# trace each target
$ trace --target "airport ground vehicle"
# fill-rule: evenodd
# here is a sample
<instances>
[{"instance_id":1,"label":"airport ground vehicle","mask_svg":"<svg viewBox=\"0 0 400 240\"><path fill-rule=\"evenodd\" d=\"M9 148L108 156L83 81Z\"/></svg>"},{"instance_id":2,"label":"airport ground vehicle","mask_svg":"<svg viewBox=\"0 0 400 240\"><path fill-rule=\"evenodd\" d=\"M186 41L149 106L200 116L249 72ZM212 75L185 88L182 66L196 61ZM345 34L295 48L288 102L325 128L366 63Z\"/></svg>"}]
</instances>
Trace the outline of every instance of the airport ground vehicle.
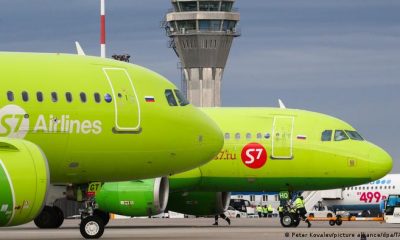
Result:
<instances>
[{"instance_id":1,"label":"airport ground vehicle","mask_svg":"<svg viewBox=\"0 0 400 240\"><path fill-rule=\"evenodd\" d=\"M247 212L240 211L231 206L230 205L226 211L225 210L225 215L230 218L247 218L248 216Z\"/></svg>"},{"instance_id":2,"label":"airport ground vehicle","mask_svg":"<svg viewBox=\"0 0 400 240\"><path fill-rule=\"evenodd\" d=\"M328 209L325 205L324 207L320 208L321 209L313 210L308 212L307 216L312 217L323 217L330 218L336 216L336 214Z\"/></svg>"},{"instance_id":3,"label":"airport ground vehicle","mask_svg":"<svg viewBox=\"0 0 400 240\"><path fill-rule=\"evenodd\" d=\"M389 195L387 199L385 200L384 201L383 211L384 213L384 218L385 222L390 223L400 223L400 195Z\"/></svg>"}]
</instances>

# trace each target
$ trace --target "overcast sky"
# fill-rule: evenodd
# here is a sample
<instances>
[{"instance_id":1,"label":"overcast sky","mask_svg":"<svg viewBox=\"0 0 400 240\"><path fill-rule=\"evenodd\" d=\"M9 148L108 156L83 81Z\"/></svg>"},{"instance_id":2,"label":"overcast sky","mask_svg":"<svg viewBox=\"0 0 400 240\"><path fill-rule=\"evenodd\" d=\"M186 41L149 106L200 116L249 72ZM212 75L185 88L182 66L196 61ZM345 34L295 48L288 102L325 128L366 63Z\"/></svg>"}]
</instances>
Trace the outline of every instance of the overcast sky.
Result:
<instances>
[{"instance_id":1,"label":"overcast sky","mask_svg":"<svg viewBox=\"0 0 400 240\"><path fill-rule=\"evenodd\" d=\"M392 156L395 162L393 172L400 173L399 123L400 83L400 1L395 0L238 0L234 5L239 8L241 15L240 25L242 36L235 39L223 78L222 98L223 106L278 106L277 98L281 98L287 107L304 109L324 113L338 117L350 123L366 138L387 150ZM75 53L74 41L78 40L88 55L99 55L99 0L0 0L0 51L60 52ZM167 48L167 38L160 24L164 15L171 6L170 0L106 0L107 8L107 32L108 56L117 53L128 53L132 55L135 63L145 66L158 72L180 86L180 76L177 66L178 59L172 49Z\"/></svg>"}]
</instances>

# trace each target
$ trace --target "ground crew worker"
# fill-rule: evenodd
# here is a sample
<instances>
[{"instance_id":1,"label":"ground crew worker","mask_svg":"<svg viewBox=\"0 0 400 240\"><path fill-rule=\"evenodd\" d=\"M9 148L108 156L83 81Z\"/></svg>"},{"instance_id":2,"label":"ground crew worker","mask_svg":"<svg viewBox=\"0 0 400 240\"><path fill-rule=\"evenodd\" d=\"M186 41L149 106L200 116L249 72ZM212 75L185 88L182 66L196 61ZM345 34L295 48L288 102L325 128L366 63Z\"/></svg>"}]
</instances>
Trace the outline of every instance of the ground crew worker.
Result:
<instances>
[{"instance_id":1,"label":"ground crew worker","mask_svg":"<svg viewBox=\"0 0 400 240\"><path fill-rule=\"evenodd\" d=\"M219 215L215 215L215 223L212 225L218 226L218 218L220 217L227 221L227 222L230 226L231 223L230 219L223 213Z\"/></svg>"},{"instance_id":2,"label":"ground crew worker","mask_svg":"<svg viewBox=\"0 0 400 240\"><path fill-rule=\"evenodd\" d=\"M268 213L268 217L272 217L273 209L271 204L269 204L267 208Z\"/></svg>"},{"instance_id":3,"label":"ground crew worker","mask_svg":"<svg viewBox=\"0 0 400 240\"><path fill-rule=\"evenodd\" d=\"M258 214L259 218L261 218L263 214L263 209L261 205L257 205L256 209Z\"/></svg>"},{"instance_id":4,"label":"ground crew worker","mask_svg":"<svg viewBox=\"0 0 400 240\"><path fill-rule=\"evenodd\" d=\"M263 217L266 218L268 214L268 209L266 205L265 205L261 208L263 208Z\"/></svg>"},{"instance_id":5,"label":"ground crew worker","mask_svg":"<svg viewBox=\"0 0 400 240\"><path fill-rule=\"evenodd\" d=\"M281 203L278 208L279 217L282 218L283 216L283 207Z\"/></svg>"},{"instance_id":6,"label":"ground crew worker","mask_svg":"<svg viewBox=\"0 0 400 240\"><path fill-rule=\"evenodd\" d=\"M294 202L297 214L308 224L308 227L311 227L311 223L310 222L305 215L307 212L305 208L305 206L303 198L301 195L302 194L299 194Z\"/></svg>"}]
</instances>

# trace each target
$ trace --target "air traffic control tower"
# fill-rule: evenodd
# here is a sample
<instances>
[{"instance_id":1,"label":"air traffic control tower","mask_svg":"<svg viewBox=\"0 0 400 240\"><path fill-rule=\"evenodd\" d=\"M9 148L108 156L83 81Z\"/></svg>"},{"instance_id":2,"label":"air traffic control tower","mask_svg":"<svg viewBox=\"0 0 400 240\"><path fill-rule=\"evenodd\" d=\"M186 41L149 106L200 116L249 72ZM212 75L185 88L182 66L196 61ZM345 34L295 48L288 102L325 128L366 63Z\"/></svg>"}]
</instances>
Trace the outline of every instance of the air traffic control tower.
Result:
<instances>
[{"instance_id":1,"label":"air traffic control tower","mask_svg":"<svg viewBox=\"0 0 400 240\"><path fill-rule=\"evenodd\" d=\"M236 27L241 15L233 8L234 0L172 0L173 8L166 16L165 28L170 39L170 47L174 49L181 61L183 73L183 80L182 89L186 94L188 99L193 105L201 107L208 107L221 106L221 82L224 70L232 43L234 37L241 35Z\"/></svg>"}]
</instances>

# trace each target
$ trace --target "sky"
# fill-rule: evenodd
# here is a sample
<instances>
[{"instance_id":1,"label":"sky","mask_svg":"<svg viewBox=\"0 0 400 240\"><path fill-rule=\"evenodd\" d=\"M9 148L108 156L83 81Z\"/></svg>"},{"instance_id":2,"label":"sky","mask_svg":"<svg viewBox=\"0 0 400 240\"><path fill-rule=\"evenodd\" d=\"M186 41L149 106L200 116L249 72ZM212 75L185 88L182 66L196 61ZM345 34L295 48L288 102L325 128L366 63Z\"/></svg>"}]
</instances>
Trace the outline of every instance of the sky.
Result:
<instances>
[{"instance_id":1,"label":"sky","mask_svg":"<svg viewBox=\"0 0 400 240\"><path fill-rule=\"evenodd\" d=\"M240 27L242 35L234 40L223 78L222 95L222 106L278 106L278 98L282 99L287 107L320 112L340 118L351 124L368 140L384 148L393 157L394 165L392 172L400 174L400 150L397 136L400 136L400 80L400 0L237 0L235 4L241 15ZM0 0L0 51L49 52L75 53L74 41L79 41L87 55L99 55L99 0ZM168 47L166 34L160 26L165 14L171 7L170 0L106 0L107 18L107 55L127 53L132 56L134 63L147 67L163 75L180 87L181 82L177 55Z\"/></svg>"}]
</instances>

